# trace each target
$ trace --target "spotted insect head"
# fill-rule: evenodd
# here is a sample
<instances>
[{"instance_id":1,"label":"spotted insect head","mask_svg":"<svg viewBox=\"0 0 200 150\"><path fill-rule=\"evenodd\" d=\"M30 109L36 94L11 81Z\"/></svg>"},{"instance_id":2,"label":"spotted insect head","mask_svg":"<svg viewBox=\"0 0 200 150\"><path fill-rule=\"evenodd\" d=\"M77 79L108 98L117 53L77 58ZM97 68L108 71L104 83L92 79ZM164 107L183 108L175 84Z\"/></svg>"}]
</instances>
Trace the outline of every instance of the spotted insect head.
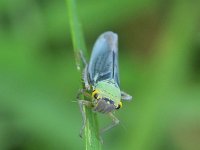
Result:
<instances>
[{"instance_id":1,"label":"spotted insect head","mask_svg":"<svg viewBox=\"0 0 200 150\"><path fill-rule=\"evenodd\" d=\"M108 113L113 111L114 110L118 109L122 107L122 101L121 103L119 95L118 98L116 95L110 94L109 90L107 91L96 88L93 92L92 95L93 99L94 111L100 112L103 113Z\"/></svg>"}]
</instances>

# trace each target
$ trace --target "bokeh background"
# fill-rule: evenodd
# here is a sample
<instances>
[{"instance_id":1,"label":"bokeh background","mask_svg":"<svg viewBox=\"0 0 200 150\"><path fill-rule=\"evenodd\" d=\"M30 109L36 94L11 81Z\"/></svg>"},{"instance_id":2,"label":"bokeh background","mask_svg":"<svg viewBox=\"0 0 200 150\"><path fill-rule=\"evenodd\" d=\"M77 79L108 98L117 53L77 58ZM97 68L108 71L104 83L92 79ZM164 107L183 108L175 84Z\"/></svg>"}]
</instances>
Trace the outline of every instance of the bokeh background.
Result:
<instances>
[{"instance_id":1,"label":"bokeh background","mask_svg":"<svg viewBox=\"0 0 200 150\"><path fill-rule=\"evenodd\" d=\"M110 30L119 34L119 57L121 89L133 95L134 101L123 103L123 108L116 112L116 116L120 119L121 124L103 135L104 144L101 149L111 150L200 150L200 27L200 6L198 1L170 0L125 0L121 1L109 0L95 1L89 0L77 1L79 15L82 25L89 55L96 39L102 32ZM80 72L77 72L73 51L66 5L66 1L42 0L0 0L0 7L0 150L80 150L84 149L84 141L78 136L81 125L81 115L75 98L80 85ZM103 115L98 115L101 128L110 123L110 119Z\"/></svg>"}]
</instances>

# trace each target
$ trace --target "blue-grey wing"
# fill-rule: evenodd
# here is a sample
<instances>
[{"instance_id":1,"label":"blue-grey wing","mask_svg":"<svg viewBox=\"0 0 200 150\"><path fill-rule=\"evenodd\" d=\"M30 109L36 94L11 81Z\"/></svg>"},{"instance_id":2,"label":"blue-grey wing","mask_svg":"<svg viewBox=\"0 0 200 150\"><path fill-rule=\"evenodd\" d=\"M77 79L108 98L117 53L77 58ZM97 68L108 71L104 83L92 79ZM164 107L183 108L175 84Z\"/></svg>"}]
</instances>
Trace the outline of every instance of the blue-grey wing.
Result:
<instances>
[{"instance_id":1,"label":"blue-grey wing","mask_svg":"<svg viewBox=\"0 0 200 150\"><path fill-rule=\"evenodd\" d=\"M106 32L100 35L94 45L91 56L90 61L88 67L88 72L89 80L92 85L97 82L100 81L108 79L114 79L115 81L118 85L119 87L119 79L118 60L118 38L117 34L114 33L109 31L110 32Z\"/></svg>"}]
</instances>

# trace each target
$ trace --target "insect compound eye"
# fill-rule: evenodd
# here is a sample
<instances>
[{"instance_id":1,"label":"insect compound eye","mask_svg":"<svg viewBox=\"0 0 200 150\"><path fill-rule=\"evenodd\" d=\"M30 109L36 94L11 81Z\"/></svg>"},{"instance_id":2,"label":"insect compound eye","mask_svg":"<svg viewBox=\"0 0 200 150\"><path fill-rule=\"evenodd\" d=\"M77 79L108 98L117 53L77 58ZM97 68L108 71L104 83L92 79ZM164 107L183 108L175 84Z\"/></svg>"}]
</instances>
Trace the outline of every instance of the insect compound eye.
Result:
<instances>
[{"instance_id":1,"label":"insect compound eye","mask_svg":"<svg viewBox=\"0 0 200 150\"><path fill-rule=\"evenodd\" d=\"M120 109L121 106L119 104L116 108L116 109Z\"/></svg>"},{"instance_id":2,"label":"insect compound eye","mask_svg":"<svg viewBox=\"0 0 200 150\"><path fill-rule=\"evenodd\" d=\"M98 98L98 94L96 92L94 95L95 100L96 99Z\"/></svg>"},{"instance_id":3,"label":"insect compound eye","mask_svg":"<svg viewBox=\"0 0 200 150\"><path fill-rule=\"evenodd\" d=\"M122 106L122 102L120 102L116 108L116 109L120 109Z\"/></svg>"},{"instance_id":4,"label":"insect compound eye","mask_svg":"<svg viewBox=\"0 0 200 150\"><path fill-rule=\"evenodd\" d=\"M100 98L99 97L98 91L96 90L94 90L92 94L92 96L96 99Z\"/></svg>"}]
</instances>

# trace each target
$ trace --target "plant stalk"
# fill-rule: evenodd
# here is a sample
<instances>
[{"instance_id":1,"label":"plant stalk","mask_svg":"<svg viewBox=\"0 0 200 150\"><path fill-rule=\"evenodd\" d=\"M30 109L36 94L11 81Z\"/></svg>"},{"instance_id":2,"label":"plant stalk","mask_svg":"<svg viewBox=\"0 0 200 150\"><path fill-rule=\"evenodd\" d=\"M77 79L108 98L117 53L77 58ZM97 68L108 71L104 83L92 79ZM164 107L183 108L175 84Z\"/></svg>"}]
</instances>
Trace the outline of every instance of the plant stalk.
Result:
<instances>
[{"instance_id":1,"label":"plant stalk","mask_svg":"<svg viewBox=\"0 0 200 150\"><path fill-rule=\"evenodd\" d=\"M80 53L80 49L85 57L86 55L86 47L85 45L83 33L81 27L81 23L79 22L76 4L75 0L66 0L67 4L68 13L68 17L70 25L71 34L73 45L74 52L76 61L77 69L80 70L80 75L82 79L82 72L84 68L83 62L81 60ZM84 131L84 135L86 136L83 137L85 142L86 150L100 150L101 148L101 146L99 138L99 132L97 120L97 116L96 114L92 112L91 108L84 107L84 112L86 116L86 126ZM85 97L84 98L86 100L90 100ZM84 88L84 85L81 86Z\"/></svg>"}]
</instances>

